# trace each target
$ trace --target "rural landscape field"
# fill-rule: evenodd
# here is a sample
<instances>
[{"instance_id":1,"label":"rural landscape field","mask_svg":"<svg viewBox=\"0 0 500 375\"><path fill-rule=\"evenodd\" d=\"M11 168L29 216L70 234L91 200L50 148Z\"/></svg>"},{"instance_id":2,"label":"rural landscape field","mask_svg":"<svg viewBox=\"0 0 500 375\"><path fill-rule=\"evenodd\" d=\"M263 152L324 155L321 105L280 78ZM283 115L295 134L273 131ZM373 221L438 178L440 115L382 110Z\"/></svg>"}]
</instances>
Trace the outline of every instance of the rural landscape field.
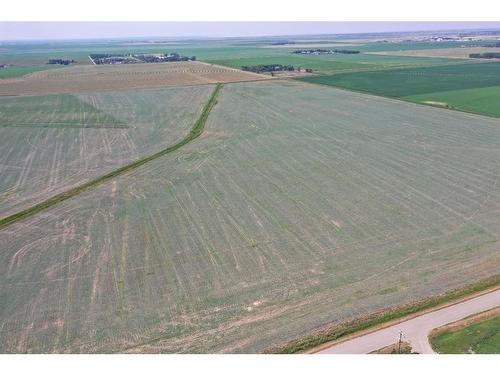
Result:
<instances>
[{"instance_id":1,"label":"rural landscape field","mask_svg":"<svg viewBox=\"0 0 500 375\"><path fill-rule=\"evenodd\" d=\"M500 281L500 55L494 58L500 41L500 30L478 31L327 35L243 38L106 40L46 42L0 42L0 353L303 353L349 334L432 308L496 290ZM433 339L433 348L453 346L465 333L446 332ZM500 353L497 337L476 352ZM496 332L500 320L491 313L482 325Z\"/></svg>"}]
</instances>

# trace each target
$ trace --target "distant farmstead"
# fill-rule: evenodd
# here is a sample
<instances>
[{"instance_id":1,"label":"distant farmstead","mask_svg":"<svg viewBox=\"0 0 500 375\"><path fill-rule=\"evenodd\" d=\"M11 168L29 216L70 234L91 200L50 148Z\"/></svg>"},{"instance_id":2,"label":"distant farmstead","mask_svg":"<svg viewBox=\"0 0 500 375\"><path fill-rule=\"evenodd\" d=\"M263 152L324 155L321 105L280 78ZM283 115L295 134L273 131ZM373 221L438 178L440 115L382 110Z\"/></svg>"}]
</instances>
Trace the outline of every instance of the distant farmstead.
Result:
<instances>
[{"instance_id":1,"label":"distant farmstead","mask_svg":"<svg viewBox=\"0 0 500 375\"><path fill-rule=\"evenodd\" d=\"M297 49L299 50L295 50L291 53L298 54L315 55L336 54L359 54L360 52L361 51L353 50L343 50L333 49L335 50L329 49Z\"/></svg>"},{"instance_id":2,"label":"distant farmstead","mask_svg":"<svg viewBox=\"0 0 500 375\"><path fill-rule=\"evenodd\" d=\"M186 57L174 52L175 53L155 54L132 54L122 55L100 54L93 54L89 55L92 62L97 65L101 65L106 64L110 65L123 64L151 63L156 63L178 61L196 61L196 56Z\"/></svg>"}]
</instances>

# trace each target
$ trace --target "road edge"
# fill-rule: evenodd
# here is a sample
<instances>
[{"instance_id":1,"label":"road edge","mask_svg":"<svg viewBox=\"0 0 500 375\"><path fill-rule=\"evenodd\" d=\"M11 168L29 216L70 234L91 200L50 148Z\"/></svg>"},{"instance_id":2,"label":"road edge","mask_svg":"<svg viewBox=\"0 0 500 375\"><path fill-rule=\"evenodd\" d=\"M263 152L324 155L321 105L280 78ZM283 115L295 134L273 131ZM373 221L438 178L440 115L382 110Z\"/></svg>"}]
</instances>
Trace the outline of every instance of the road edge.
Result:
<instances>
[{"instance_id":1,"label":"road edge","mask_svg":"<svg viewBox=\"0 0 500 375\"><path fill-rule=\"evenodd\" d=\"M268 349L264 353L271 354L313 354L345 341L377 331L433 311L439 310L488 293L500 289L500 273L468 285L437 295L410 303L401 305L375 312L371 314L324 328L320 327L314 332L282 345Z\"/></svg>"},{"instance_id":2,"label":"road edge","mask_svg":"<svg viewBox=\"0 0 500 375\"><path fill-rule=\"evenodd\" d=\"M432 343L432 339L437 336L443 333L448 332L453 332L481 322L486 320L495 318L500 316L500 306L499 306L474 314L470 315L464 318L433 329L428 336L429 343L434 351L439 354L453 354L451 353L442 353L437 350Z\"/></svg>"}]
</instances>

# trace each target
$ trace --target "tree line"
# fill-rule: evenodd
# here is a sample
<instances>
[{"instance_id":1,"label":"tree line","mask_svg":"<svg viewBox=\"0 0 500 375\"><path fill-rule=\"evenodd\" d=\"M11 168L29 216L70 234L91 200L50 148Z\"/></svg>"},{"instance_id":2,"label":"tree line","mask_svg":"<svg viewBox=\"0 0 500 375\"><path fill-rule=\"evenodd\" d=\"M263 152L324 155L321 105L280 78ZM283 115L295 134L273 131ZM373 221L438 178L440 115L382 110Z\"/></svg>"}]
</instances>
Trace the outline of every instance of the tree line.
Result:
<instances>
[{"instance_id":1,"label":"tree line","mask_svg":"<svg viewBox=\"0 0 500 375\"><path fill-rule=\"evenodd\" d=\"M487 53L477 53L469 54L469 58L473 58L490 59L495 59L500 58L500 53L489 52Z\"/></svg>"},{"instance_id":2,"label":"tree line","mask_svg":"<svg viewBox=\"0 0 500 375\"><path fill-rule=\"evenodd\" d=\"M266 64L262 65L242 66L241 65L241 70L248 71L256 73L268 72L283 71L293 71L295 70L294 66L290 65L274 64Z\"/></svg>"},{"instance_id":3,"label":"tree line","mask_svg":"<svg viewBox=\"0 0 500 375\"><path fill-rule=\"evenodd\" d=\"M63 65L68 65L74 63L76 63L76 61L72 59L49 59L48 64Z\"/></svg>"},{"instance_id":4,"label":"tree line","mask_svg":"<svg viewBox=\"0 0 500 375\"><path fill-rule=\"evenodd\" d=\"M340 50L336 49L332 50L326 49L297 49L292 52L292 53L297 54L359 54L360 52L361 51L353 50Z\"/></svg>"}]
</instances>

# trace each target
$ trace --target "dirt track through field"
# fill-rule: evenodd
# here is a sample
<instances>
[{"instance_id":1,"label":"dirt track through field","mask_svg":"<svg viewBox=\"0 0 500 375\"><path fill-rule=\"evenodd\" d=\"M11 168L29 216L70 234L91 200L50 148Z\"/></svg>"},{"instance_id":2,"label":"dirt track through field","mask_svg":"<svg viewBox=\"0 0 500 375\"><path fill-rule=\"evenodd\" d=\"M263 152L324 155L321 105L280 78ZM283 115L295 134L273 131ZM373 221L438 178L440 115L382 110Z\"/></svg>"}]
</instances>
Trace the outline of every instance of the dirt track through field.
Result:
<instances>
[{"instance_id":1,"label":"dirt track through field","mask_svg":"<svg viewBox=\"0 0 500 375\"><path fill-rule=\"evenodd\" d=\"M73 197L91 188L118 176L131 171L149 162L176 150L200 136L202 134L206 120L211 110L215 105L217 101L217 96L222 86L219 83L214 90L209 100L203 109L201 114L193 126L189 134L185 136L182 140L154 154L126 165L111 172L62 193L56 195L29 208L0 219L0 229L6 226L35 214L43 210L51 207L60 202Z\"/></svg>"},{"instance_id":2,"label":"dirt track through field","mask_svg":"<svg viewBox=\"0 0 500 375\"><path fill-rule=\"evenodd\" d=\"M317 353L322 354L358 354L369 353L397 342L399 337L400 331L403 335L403 340L410 343L414 352L426 354L430 354L434 352L429 342L428 336L433 329L452 323L472 315L486 311L496 307L500 306L500 289L493 291L465 301L434 311L421 315L417 317L392 326L345 341Z\"/></svg>"},{"instance_id":3,"label":"dirt track through field","mask_svg":"<svg viewBox=\"0 0 500 375\"><path fill-rule=\"evenodd\" d=\"M0 352L65 353L139 352L144 353L256 353L285 344L323 327L337 325L387 309L432 297L500 273L500 260L498 255L500 195L498 187L500 134L498 120L292 81L277 80L225 85L208 117L203 134L186 146L2 230L0 240Z\"/></svg>"},{"instance_id":4,"label":"dirt track through field","mask_svg":"<svg viewBox=\"0 0 500 375\"><path fill-rule=\"evenodd\" d=\"M3 151L0 155L0 217L5 217L112 171L123 166L153 154L181 140L189 132L213 92L214 84L142 90L114 91L40 96L0 98L0 137Z\"/></svg>"}]
</instances>

